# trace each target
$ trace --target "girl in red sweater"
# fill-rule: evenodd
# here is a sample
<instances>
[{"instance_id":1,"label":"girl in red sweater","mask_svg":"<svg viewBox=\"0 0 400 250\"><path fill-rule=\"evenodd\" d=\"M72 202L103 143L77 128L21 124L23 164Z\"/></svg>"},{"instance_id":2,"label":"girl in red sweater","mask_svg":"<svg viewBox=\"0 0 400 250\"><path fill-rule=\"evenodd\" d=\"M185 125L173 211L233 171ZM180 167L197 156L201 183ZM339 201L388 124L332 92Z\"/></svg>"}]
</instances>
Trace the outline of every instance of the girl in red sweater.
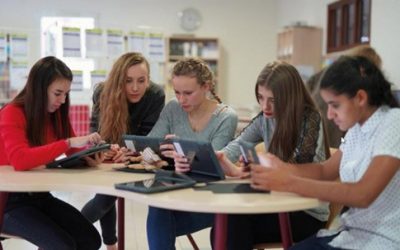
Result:
<instances>
[{"instance_id":1,"label":"girl in red sweater","mask_svg":"<svg viewBox=\"0 0 400 250\"><path fill-rule=\"evenodd\" d=\"M101 139L97 132L86 136L76 137L71 126L68 115L69 107L69 93L73 76L71 70L61 61L54 57L45 57L37 62L30 71L26 85L20 93L8 104L0 110L0 165L12 165L18 171L31 169L48 163L64 153L68 155L78 151L80 147L90 143L99 143ZM29 241L42 249L99 249L101 242L97 230L83 217L79 211L72 206L54 197L48 192L41 193L10 193L5 209L4 222L0 231L9 234L19 236ZM98 154L94 159L86 157L87 165L95 166L102 161L102 155Z\"/></svg>"}]
</instances>

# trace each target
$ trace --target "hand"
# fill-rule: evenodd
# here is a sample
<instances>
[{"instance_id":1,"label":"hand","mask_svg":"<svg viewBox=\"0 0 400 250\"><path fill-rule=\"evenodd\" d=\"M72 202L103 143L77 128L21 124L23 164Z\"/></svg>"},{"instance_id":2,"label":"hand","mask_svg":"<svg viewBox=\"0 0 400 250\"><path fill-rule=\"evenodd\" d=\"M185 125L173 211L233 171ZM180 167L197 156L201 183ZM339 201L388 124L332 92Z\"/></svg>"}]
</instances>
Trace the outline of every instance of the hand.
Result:
<instances>
[{"instance_id":1,"label":"hand","mask_svg":"<svg viewBox=\"0 0 400 250\"><path fill-rule=\"evenodd\" d=\"M294 176L291 171L291 165L282 161L277 157L269 153L268 154L262 153L258 154L260 161L261 165L257 165L253 164L251 170L251 186L256 189L265 190L288 191L290 185Z\"/></svg>"},{"instance_id":2,"label":"hand","mask_svg":"<svg viewBox=\"0 0 400 250\"><path fill-rule=\"evenodd\" d=\"M85 157L84 158L86 162L89 167L96 167L104 161L105 157L103 152L99 152L94 154L94 157L87 156Z\"/></svg>"},{"instance_id":3,"label":"hand","mask_svg":"<svg viewBox=\"0 0 400 250\"><path fill-rule=\"evenodd\" d=\"M250 175L249 174L247 171L247 173L243 171L243 168L239 168L228 159L225 154L221 151L216 151L215 153L220 164L224 172L227 176L235 177L246 178Z\"/></svg>"},{"instance_id":4,"label":"hand","mask_svg":"<svg viewBox=\"0 0 400 250\"><path fill-rule=\"evenodd\" d=\"M133 152L125 147L121 147L116 150L112 158L110 159L115 163L129 163L131 156L133 156Z\"/></svg>"},{"instance_id":5,"label":"hand","mask_svg":"<svg viewBox=\"0 0 400 250\"><path fill-rule=\"evenodd\" d=\"M92 144L93 145L98 144L103 142L100 135L97 132L84 136L68 138L70 147L82 147L88 144Z\"/></svg>"},{"instance_id":6,"label":"hand","mask_svg":"<svg viewBox=\"0 0 400 250\"><path fill-rule=\"evenodd\" d=\"M239 168L241 168L243 172L250 172L250 165L251 163L246 164L244 160L244 157L242 155L239 157L239 161L235 164L237 164Z\"/></svg>"},{"instance_id":7,"label":"hand","mask_svg":"<svg viewBox=\"0 0 400 250\"><path fill-rule=\"evenodd\" d=\"M174 146L172 143L172 138L174 138L177 136L174 134L169 134L165 136L165 142L161 143L160 146L160 151L162 156L169 158L174 158L175 147Z\"/></svg>"},{"instance_id":8,"label":"hand","mask_svg":"<svg viewBox=\"0 0 400 250\"><path fill-rule=\"evenodd\" d=\"M178 172L187 172L191 170L190 164L187 157L181 155L174 151L173 153L175 165L175 171Z\"/></svg>"}]
</instances>

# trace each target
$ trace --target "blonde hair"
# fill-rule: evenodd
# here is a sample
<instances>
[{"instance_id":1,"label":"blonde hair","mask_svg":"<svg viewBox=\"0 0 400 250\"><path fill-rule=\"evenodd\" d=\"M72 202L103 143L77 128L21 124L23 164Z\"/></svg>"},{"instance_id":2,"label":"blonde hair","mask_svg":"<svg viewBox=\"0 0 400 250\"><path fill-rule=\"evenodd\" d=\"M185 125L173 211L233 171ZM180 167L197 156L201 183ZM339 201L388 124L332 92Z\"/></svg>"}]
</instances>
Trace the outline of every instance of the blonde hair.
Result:
<instances>
[{"instance_id":1,"label":"blonde hair","mask_svg":"<svg viewBox=\"0 0 400 250\"><path fill-rule=\"evenodd\" d=\"M350 49L349 50L347 54L347 55L352 56L361 56L366 58L372 62L374 64L380 69L382 68L382 62L381 58L377 53L374 48L373 48L369 45L360 45Z\"/></svg>"},{"instance_id":2,"label":"blonde hair","mask_svg":"<svg viewBox=\"0 0 400 250\"><path fill-rule=\"evenodd\" d=\"M181 60L176 63L173 69L172 74L174 76L187 76L196 78L198 84L202 86L206 84L210 84L210 92L215 100L222 104L220 97L216 94L215 89L214 77L212 72L209 66L202 60L198 58L187 58Z\"/></svg>"},{"instance_id":3,"label":"blonde hair","mask_svg":"<svg viewBox=\"0 0 400 250\"><path fill-rule=\"evenodd\" d=\"M127 70L134 65L145 63L150 75L149 63L142 54L134 52L123 54L116 62L115 62L107 79L104 84L104 86L100 96L99 109L100 113L99 120L99 132L102 137L110 143L121 143L121 135L125 133L129 133L130 124L129 119L128 103L125 90Z\"/></svg>"}]
</instances>

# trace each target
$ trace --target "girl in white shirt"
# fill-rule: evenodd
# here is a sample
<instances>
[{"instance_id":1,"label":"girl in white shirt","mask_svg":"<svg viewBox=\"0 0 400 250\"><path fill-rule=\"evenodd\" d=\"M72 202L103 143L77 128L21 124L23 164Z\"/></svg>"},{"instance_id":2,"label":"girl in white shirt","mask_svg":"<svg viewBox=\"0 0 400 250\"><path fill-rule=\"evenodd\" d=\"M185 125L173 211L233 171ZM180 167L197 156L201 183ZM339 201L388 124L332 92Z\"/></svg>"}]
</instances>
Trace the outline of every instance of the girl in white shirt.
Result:
<instances>
[{"instance_id":1,"label":"girl in white shirt","mask_svg":"<svg viewBox=\"0 0 400 250\"><path fill-rule=\"evenodd\" d=\"M272 190L293 192L304 196L317 198L321 200L343 204L350 207L341 217L341 224L337 230L321 230L318 234L295 245L292 249L375 249L399 249L400 221L400 173L399 169L400 165L400 110L397 102L392 95L389 83L378 68L364 57L341 57L328 68L321 82L321 96L328 105L327 117L335 122L342 131L348 131L338 151L327 160L321 163L311 163L302 165L285 163L272 154L260 154L261 166L253 166L251 174L252 187L262 190ZM334 181L339 177L341 182Z\"/></svg>"}]
</instances>

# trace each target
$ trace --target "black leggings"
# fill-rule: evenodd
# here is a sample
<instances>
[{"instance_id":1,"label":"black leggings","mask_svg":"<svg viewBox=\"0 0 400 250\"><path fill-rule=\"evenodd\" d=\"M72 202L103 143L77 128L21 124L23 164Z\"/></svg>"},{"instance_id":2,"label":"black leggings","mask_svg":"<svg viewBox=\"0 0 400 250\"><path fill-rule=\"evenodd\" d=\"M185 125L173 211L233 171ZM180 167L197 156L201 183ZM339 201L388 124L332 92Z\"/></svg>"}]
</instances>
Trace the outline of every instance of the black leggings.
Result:
<instances>
[{"instance_id":1,"label":"black leggings","mask_svg":"<svg viewBox=\"0 0 400 250\"><path fill-rule=\"evenodd\" d=\"M77 249L82 250L92 250L99 249L101 245L101 239L96 229L90 222L85 219L79 211L72 206L54 197L49 193L10 193L6 207L4 217L4 223L1 231L5 233L18 236L23 238L44 250L52 250L56 249L61 250L73 250Z\"/></svg>"},{"instance_id":2,"label":"black leggings","mask_svg":"<svg viewBox=\"0 0 400 250\"><path fill-rule=\"evenodd\" d=\"M230 250L249 250L253 249L253 245L259 243L281 242L281 238L278 214L259 214L255 215L228 215L228 223L227 248ZM292 229L293 241L298 242L316 233L320 229L324 227L325 223L314 218L306 213L301 211L302 212L297 212L289 213L291 227Z\"/></svg>"},{"instance_id":3,"label":"black leggings","mask_svg":"<svg viewBox=\"0 0 400 250\"><path fill-rule=\"evenodd\" d=\"M89 201L82 209L81 212L89 221L93 223L100 219L100 224L102 232L103 242L107 245L112 245L117 242L116 229L116 209L115 202L117 198L113 196L104 195L96 194L94 198Z\"/></svg>"}]
</instances>

